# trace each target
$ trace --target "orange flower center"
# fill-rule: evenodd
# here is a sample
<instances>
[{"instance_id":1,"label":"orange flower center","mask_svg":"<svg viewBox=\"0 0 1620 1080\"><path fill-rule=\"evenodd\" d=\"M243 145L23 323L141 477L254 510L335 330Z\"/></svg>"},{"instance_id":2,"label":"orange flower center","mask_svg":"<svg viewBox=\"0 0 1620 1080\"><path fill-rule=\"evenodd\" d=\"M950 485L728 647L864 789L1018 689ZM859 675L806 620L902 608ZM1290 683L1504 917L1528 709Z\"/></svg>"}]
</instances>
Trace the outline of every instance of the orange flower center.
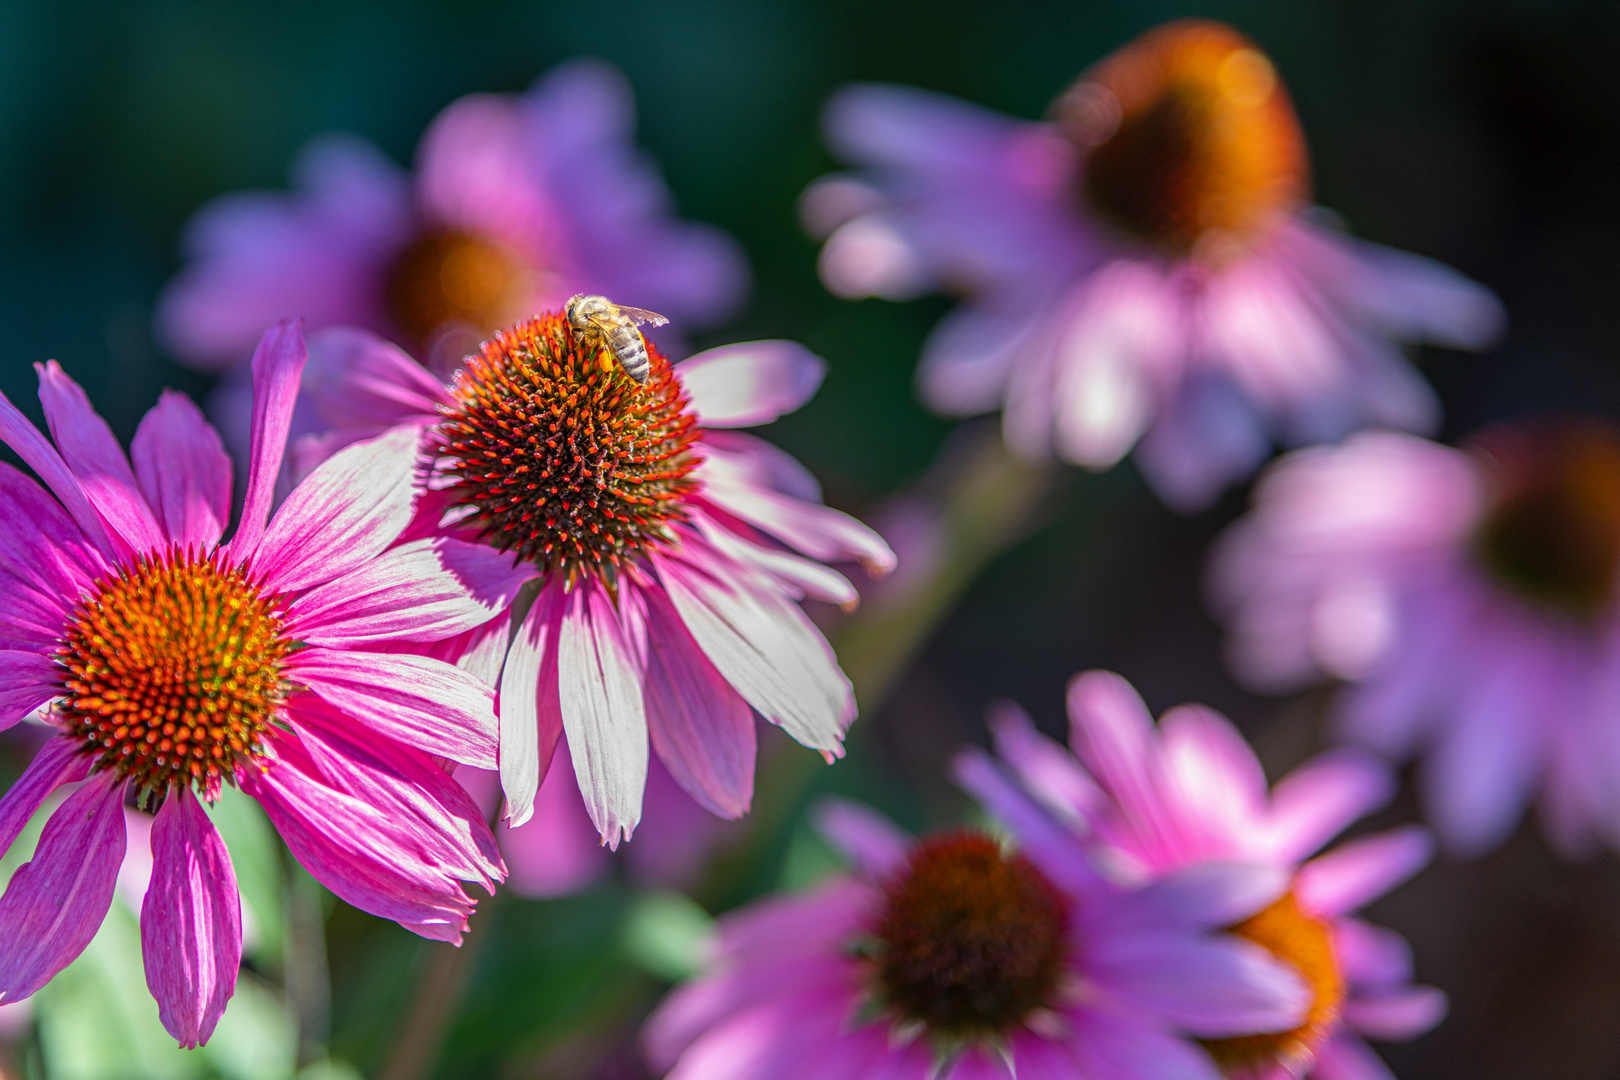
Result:
<instances>
[{"instance_id":1,"label":"orange flower center","mask_svg":"<svg viewBox=\"0 0 1620 1080\"><path fill-rule=\"evenodd\" d=\"M1053 1004L1068 956L1066 899L1028 859L1006 856L993 838L977 833L959 833L929 840L916 847L905 869L888 884L885 907L876 927L875 970L878 998L902 1018L923 1023L936 1037L957 1038L994 1035L1009 1030L1036 1009Z\"/></svg>"},{"instance_id":2,"label":"orange flower center","mask_svg":"<svg viewBox=\"0 0 1620 1080\"><path fill-rule=\"evenodd\" d=\"M1219 263L1248 248L1309 197L1308 157L1295 114L1268 58L1241 34L1218 23L1186 19L1152 30L1090 69L1059 100L1054 111L1061 129L1086 155L1080 195L1088 206L1131 237L1173 254Z\"/></svg>"},{"instance_id":3,"label":"orange flower center","mask_svg":"<svg viewBox=\"0 0 1620 1080\"><path fill-rule=\"evenodd\" d=\"M636 384L610 355L594 345L581 345L564 317L552 312L498 333L468 360L455 385L456 408L440 427L440 440L462 503L473 508L484 541L571 579L583 572L597 573L610 582L618 564L672 538L671 524L686 519L685 501L696 489L698 427L685 393L666 358L648 343L649 374L645 384Z\"/></svg>"},{"instance_id":4,"label":"orange flower center","mask_svg":"<svg viewBox=\"0 0 1620 1080\"><path fill-rule=\"evenodd\" d=\"M1345 992L1344 979L1333 945L1329 923L1302 910L1291 892L1260 912L1230 928L1231 932L1264 948L1278 958L1295 966L1313 990L1314 997L1304 1022L1292 1030L1275 1034L1261 1034L1202 1041L1205 1048L1228 1076L1261 1071L1280 1063L1298 1075L1308 1067L1319 1044L1337 1024Z\"/></svg>"},{"instance_id":5,"label":"orange flower center","mask_svg":"<svg viewBox=\"0 0 1620 1080\"><path fill-rule=\"evenodd\" d=\"M1496 499L1475 534L1475 550L1482 565L1497 581L1533 603L1587 620L1611 610L1620 573L1620 435L1605 425L1588 423L1555 425L1492 433L1478 442L1497 479Z\"/></svg>"},{"instance_id":6,"label":"orange flower center","mask_svg":"<svg viewBox=\"0 0 1620 1080\"><path fill-rule=\"evenodd\" d=\"M78 604L56 656L62 686L55 713L70 735L84 740L87 751L99 753L98 768L113 768L148 791L159 793L192 783L207 792L232 779L241 760L261 756L274 713L284 694L280 665L288 652L277 607L236 567L226 567L213 555L172 554L136 564L103 581Z\"/></svg>"},{"instance_id":7,"label":"orange flower center","mask_svg":"<svg viewBox=\"0 0 1620 1080\"><path fill-rule=\"evenodd\" d=\"M442 229L426 231L397 257L389 273L386 296L390 314L410 346L424 347L439 328L448 324L466 325L482 336L522 316L534 289L535 271L518 252L486 235L464 230Z\"/></svg>"}]
</instances>

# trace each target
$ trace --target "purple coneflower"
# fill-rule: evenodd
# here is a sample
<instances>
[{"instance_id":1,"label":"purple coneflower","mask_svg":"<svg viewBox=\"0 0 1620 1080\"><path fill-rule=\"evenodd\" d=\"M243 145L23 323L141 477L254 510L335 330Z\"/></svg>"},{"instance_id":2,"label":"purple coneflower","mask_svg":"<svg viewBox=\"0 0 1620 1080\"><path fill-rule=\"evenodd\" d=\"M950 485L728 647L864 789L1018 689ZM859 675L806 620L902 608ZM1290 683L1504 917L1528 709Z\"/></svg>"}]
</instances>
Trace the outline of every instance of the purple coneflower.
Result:
<instances>
[{"instance_id":1,"label":"purple coneflower","mask_svg":"<svg viewBox=\"0 0 1620 1080\"><path fill-rule=\"evenodd\" d=\"M43 705L55 732L0 802L0 851L10 847L27 821L62 785L79 785L47 821L32 860L17 871L0 901L0 1000L25 999L85 949L109 907L126 844L125 799L156 809L150 835L152 872L140 915L146 976L166 1028L186 1047L206 1042L234 988L242 948L240 905L230 858L204 807L228 783L256 798L299 862L341 899L428 937L456 942L474 905L459 883L492 884L505 875L488 825L436 757L493 766L497 729L491 689L447 663L396 650L480 626L507 604L522 578L489 548L446 538L395 544L413 515L417 432L404 430L353 445L308 475L271 516L271 500L305 351L298 327L284 323L267 332L254 359L253 457L240 522L230 542L220 543L230 511L231 467L218 436L187 397L168 392L139 426L128 458L80 389L53 362L40 368L40 396L55 445L0 396L0 436L46 484L0 464L0 635L4 636L0 725L9 726Z\"/></svg>"},{"instance_id":2,"label":"purple coneflower","mask_svg":"<svg viewBox=\"0 0 1620 1080\"><path fill-rule=\"evenodd\" d=\"M639 822L650 745L682 788L709 811L731 819L746 812L752 795L756 713L831 759L842 754L842 737L856 710L850 687L825 640L797 604L805 597L851 606L858 596L849 581L823 563L857 561L878 574L893 566L893 554L879 536L853 518L821 504L817 482L795 460L764 441L727 429L765 423L800 407L820 385L824 363L797 344L766 341L715 348L675 366L649 345L650 375L637 385L607 352L579 342L563 316L548 313L496 334L447 385L389 343L357 330L331 330L318 342L321 373L305 385L332 431L305 442L307 460L392 424L423 431L440 456L426 485L445 514L427 524L517 555L539 590L514 637L500 618L436 651L500 682L501 778L513 827L524 823L564 731L581 793L602 841L613 846Z\"/></svg>"},{"instance_id":3,"label":"purple coneflower","mask_svg":"<svg viewBox=\"0 0 1620 1080\"><path fill-rule=\"evenodd\" d=\"M1620 845L1620 727L1614 723L1620 688L1620 435L1601 422L1548 422L1495 428L1461 451L1397 433L1365 433L1338 446L1299 452L1279 460L1256 487L1254 508L1222 541L1212 565L1213 602L1231 629L1231 655L1237 671L1258 689L1287 690L1328 674L1348 681L1337 711L1341 734L1399 760L1421 753L1426 811L1444 841L1461 853L1479 853L1502 841L1536 798L1549 836L1567 853L1585 852L1598 840Z\"/></svg>"},{"instance_id":4,"label":"purple coneflower","mask_svg":"<svg viewBox=\"0 0 1620 1080\"><path fill-rule=\"evenodd\" d=\"M1389 801L1395 786L1387 768L1368 755L1349 750L1324 753L1283 778L1271 791L1250 747L1226 719L1201 706L1182 706L1167 713L1157 726L1130 685L1116 675L1091 671L1070 684L1069 708L1075 757L1037 732L1024 714L1011 708L994 724L998 751L1015 778L1015 786L983 752L969 752L958 765L961 778L1019 834L1038 840L1066 827L1116 881L1139 885L1216 861L1239 860L1270 867L1284 874L1286 893L1228 929L1297 969L1311 989L1308 1009L1297 1027L1202 1040L1204 1048L1226 1076L1246 1080L1281 1080L1305 1074L1336 1080L1387 1080L1388 1072L1361 1038L1409 1039L1432 1028L1445 1013L1445 996L1431 987L1413 985L1410 950L1400 937L1352 915L1426 864L1432 846L1425 829L1411 826L1352 840L1322 855L1314 853L1357 818Z\"/></svg>"},{"instance_id":5,"label":"purple coneflower","mask_svg":"<svg viewBox=\"0 0 1620 1080\"><path fill-rule=\"evenodd\" d=\"M1248 916L1277 899L1287 880L1272 869L1235 863L1203 866L1135 890L1110 884L1091 871L1078 841L1066 836L1011 852L985 833L958 832L915 841L869 810L835 803L822 815L823 830L858 868L805 895L765 900L721 920L711 961L702 976L675 991L651 1018L643 1038L648 1057L674 1080L843 1080L856 1077L891 1080L1056 1080L1077 1076L1130 1080L1218 1080L1211 1061L1186 1034L1214 1038L1245 1032L1289 1030L1300 1021L1309 994L1301 979L1259 946L1212 929Z\"/></svg>"},{"instance_id":6,"label":"purple coneflower","mask_svg":"<svg viewBox=\"0 0 1620 1080\"><path fill-rule=\"evenodd\" d=\"M967 298L930 338L918 376L922 396L938 412L963 415L1002 408L1007 442L1022 453L1106 469L1132 449L1148 483L1177 508L1196 508L1261 463L1275 441L1298 444L1330 439L1367 424L1428 431L1438 419L1433 394L1391 341L1399 338L1475 348L1492 339L1502 321L1498 303L1486 290L1429 260L1354 241L1309 210L1309 163L1298 122L1272 64L1250 41L1219 23L1188 20L1156 28L1093 67L1059 98L1047 123L1027 123L921 90L857 86L834 98L827 116L833 149L867 171L824 179L805 193L806 224L829 237L821 257L822 280L838 295L906 298L943 287Z\"/></svg>"}]
</instances>

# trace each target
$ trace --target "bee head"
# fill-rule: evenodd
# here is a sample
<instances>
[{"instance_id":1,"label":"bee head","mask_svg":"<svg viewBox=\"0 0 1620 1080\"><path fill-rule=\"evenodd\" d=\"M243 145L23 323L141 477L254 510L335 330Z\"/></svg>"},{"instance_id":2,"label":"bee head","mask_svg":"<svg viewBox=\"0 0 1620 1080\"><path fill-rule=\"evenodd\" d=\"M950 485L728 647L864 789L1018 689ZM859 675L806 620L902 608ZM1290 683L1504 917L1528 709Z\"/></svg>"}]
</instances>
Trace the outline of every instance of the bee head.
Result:
<instances>
[{"instance_id":1,"label":"bee head","mask_svg":"<svg viewBox=\"0 0 1620 1080\"><path fill-rule=\"evenodd\" d=\"M591 317L610 313L613 305L604 297L599 295L577 294L566 302L565 313L570 326L577 331L589 330Z\"/></svg>"}]
</instances>

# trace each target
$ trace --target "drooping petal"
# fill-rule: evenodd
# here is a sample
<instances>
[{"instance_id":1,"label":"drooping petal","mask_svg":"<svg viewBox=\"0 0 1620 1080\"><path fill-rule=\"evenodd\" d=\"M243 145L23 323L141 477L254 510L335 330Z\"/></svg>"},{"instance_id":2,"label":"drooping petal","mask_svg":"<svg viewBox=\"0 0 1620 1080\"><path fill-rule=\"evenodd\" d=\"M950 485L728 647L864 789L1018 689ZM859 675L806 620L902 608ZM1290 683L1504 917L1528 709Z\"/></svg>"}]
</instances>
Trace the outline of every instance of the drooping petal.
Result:
<instances>
[{"instance_id":1,"label":"drooping petal","mask_svg":"<svg viewBox=\"0 0 1620 1080\"><path fill-rule=\"evenodd\" d=\"M701 352L675 367L702 425L709 427L748 427L768 423L803 406L814 395L826 373L826 362L796 342L768 340L733 344Z\"/></svg>"},{"instance_id":2,"label":"drooping petal","mask_svg":"<svg viewBox=\"0 0 1620 1080\"><path fill-rule=\"evenodd\" d=\"M232 464L219 435L189 396L166 389L155 406L145 414L130 445L134 471L142 493L161 521L171 542L198 550L211 550L220 541L231 514Z\"/></svg>"},{"instance_id":3,"label":"drooping petal","mask_svg":"<svg viewBox=\"0 0 1620 1080\"><path fill-rule=\"evenodd\" d=\"M229 545L234 558L239 563L254 557L265 534L298 393L298 384L307 355L300 320L284 320L266 330L252 358L253 397L249 465L245 497L238 528Z\"/></svg>"},{"instance_id":4,"label":"drooping petal","mask_svg":"<svg viewBox=\"0 0 1620 1080\"><path fill-rule=\"evenodd\" d=\"M84 535L107 562L116 562L118 553L79 479L67 465L55 448L4 395L0 393L0 438L32 469L57 497Z\"/></svg>"},{"instance_id":5,"label":"drooping petal","mask_svg":"<svg viewBox=\"0 0 1620 1080\"><path fill-rule=\"evenodd\" d=\"M724 511L769 534L795 550L823 562L858 560L873 574L888 573L897 560L886 542L872 529L849 515L818 503L804 501L748 482L722 455L713 455L700 470L705 481L704 496Z\"/></svg>"},{"instance_id":6,"label":"drooping petal","mask_svg":"<svg viewBox=\"0 0 1620 1080\"><path fill-rule=\"evenodd\" d=\"M64 784L86 779L96 758L84 751L80 741L64 736L58 736L47 740L21 775L0 798L0 855L9 850L27 823L55 790Z\"/></svg>"},{"instance_id":7,"label":"drooping petal","mask_svg":"<svg viewBox=\"0 0 1620 1080\"><path fill-rule=\"evenodd\" d=\"M36 651L0 649L0 730L8 729L20 721L35 709L61 694L60 670L49 656Z\"/></svg>"},{"instance_id":8,"label":"drooping petal","mask_svg":"<svg viewBox=\"0 0 1620 1080\"><path fill-rule=\"evenodd\" d=\"M147 986L158 1004L162 1024L184 1049L206 1044L234 991L243 948L240 902L234 869L222 839L190 788L171 789L151 827L152 874L141 909L141 939Z\"/></svg>"},{"instance_id":9,"label":"drooping petal","mask_svg":"<svg viewBox=\"0 0 1620 1080\"><path fill-rule=\"evenodd\" d=\"M1409 878L1429 862L1433 854L1433 837L1425 827L1413 825L1350 841L1306 864L1299 873L1294 890L1301 903L1317 914L1332 917L1354 911Z\"/></svg>"},{"instance_id":10,"label":"drooping petal","mask_svg":"<svg viewBox=\"0 0 1620 1080\"><path fill-rule=\"evenodd\" d=\"M308 686L315 694L378 732L434 754L479 767L496 768L497 723L493 706L493 690L451 664L414 654L343 651L311 647L296 652L285 666L289 677Z\"/></svg>"},{"instance_id":11,"label":"drooping petal","mask_svg":"<svg viewBox=\"0 0 1620 1080\"><path fill-rule=\"evenodd\" d=\"M624 602L637 594L627 589L621 592L621 607L617 612L604 591L591 583L575 588L566 600L559 627L558 664L561 714L580 791L604 844L616 848L621 835L628 840L639 820L647 767L648 737L642 684L644 665L636 626L626 624L635 616Z\"/></svg>"},{"instance_id":12,"label":"drooping petal","mask_svg":"<svg viewBox=\"0 0 1620 1080\"><path fill-rule=\"evenodd\" d=\"M532 814L535 797L550 767L555 748L563 730L558 671L558 640L566 597L560 584L552 584L541 590L509 648L500 676L499 761L501 785L507 799L507 820L512 829L524 824Z\"/></svg>"},{"instance_id":13,"label":"drooping petal","mask_svg":"<svg viewBox=\"0 0 1620 1080\"><path fill-rule=\"evenodd\" d=\"M0 1002L14 1002L30 996L79 955L96 934L111 902L126 844L121 784L114 773L105 773L72 794L47 821L32 859L15 872L0 902L0 925L7 929L0 943Z\"/></svg>"},{"instance_id":14,"label":"drooping petal","mask_svg":"<svg viewBox=\"0 0 1620 1080\"><path fill-rule=\"evenodd\" d=\"M302 382L303 393L313 401L320 418L333 428L373 434L403 422L432 422L449 399L444 383L395 345L366 330L346 326L325 328L310 335L308 360Z\"/></svg>"}]
</instances>

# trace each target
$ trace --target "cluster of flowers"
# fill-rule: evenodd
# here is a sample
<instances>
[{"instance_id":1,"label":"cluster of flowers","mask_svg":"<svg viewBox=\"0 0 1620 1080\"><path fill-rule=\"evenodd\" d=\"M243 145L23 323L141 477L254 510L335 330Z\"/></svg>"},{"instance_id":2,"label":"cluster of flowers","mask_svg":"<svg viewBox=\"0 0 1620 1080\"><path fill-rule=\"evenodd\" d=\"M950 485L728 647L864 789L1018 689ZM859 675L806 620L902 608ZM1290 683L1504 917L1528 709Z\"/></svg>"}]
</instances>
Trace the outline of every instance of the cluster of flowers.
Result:
<instances>
[{"instance_id":1,"label":"cluster of flowers","mask_svg":"<svg viewBox=\"0 0 1620 1080\"><path fill-rule=\"evenodd\" d=\"M875 532L821 503L817 482L780 450L739 431L800 407L819 386L823 364L788 341L731 345L682 360L684 330L721 320L740 300L747 274L727 237L673 219L662 183L632 149L629 91L613 71L588 62L558 69L523 97L467 97L433 123L410 178L358 140L321 139L299 160L297 192L227 197L195 220L188 266L163 297L158 326L174 353L221 375L209 424L188 398L167 393L125 450L54 362L39 369L49 440L0 398L0 434L44 484L0 465L1 725L38 715L55 733L0 804L0 847L70 787L0 901L0 1002L24 999L84 949L113 897L129 802L151 819L152 877L140 912L148 982L169 1031L186 1046L206 1041L231 994L241 955L241 919L230 860L202 805L231 784L258 800L298 861L342 899L429 937L457 941L475 904L463 884L562 891L597 872L596 849L639 833L651 867L678 871L709 826L748 811L759 717L833 760L855 711L849 682L799 600L856 601L841 564L886 573L895 557ZM913 840L867 809L828 803L818 825L856 870L804 896L767 900L724 919L709 969L653 1015L645 1049L670 1075L708 1080L1056 1076L1376 1079L1389 1074L1359 1037L1408 1038L1439 1022L1444 997L1414 983L1405 942L1351 914L1426 863L1429 835L1416 825L1315 852L1394 792L1388 763L1431 742L1430 809L1443 839L1466 852L1500 841L1538 788L1554 837L1569 850L1620 837L1620 725L1605 722L1620 691L1620 436L1591 424L1500 431L1461 451L1425 441L1439 410L1395 342L1485 345L1503 321L1491 294L1436 263L1348 239L1309 204L1309 167L1298 122L1269 59L1226 26L1182 21L1152 31L1084 73L1043 122L1019 121L914 89L857 86L831 103L830 142L861 170L817 181L801 201L827 287L844 297L964 294L925 347L919 392L946 414L1000 410L1010 448L1104 469L1128 454L1167 503L1192 510L1253 473L1274 448L1350 439L1285 455L1217 553L1214 590L1241 675L1274 688L1329 674L1360 684L1343 698L1344 733L1380 752L1332 750L1268 789L1255 757L1225 719L1187 705L1154 722L1122 679L1090 672L1071 687L1072 755L1012 711L993 722L999 757L967 752L956 775L1005 829ZM642 381L560 313L571 293L603 294L670 313ZM248 478L230 541L233 459Z\"/></svg>"}]
</instances>

